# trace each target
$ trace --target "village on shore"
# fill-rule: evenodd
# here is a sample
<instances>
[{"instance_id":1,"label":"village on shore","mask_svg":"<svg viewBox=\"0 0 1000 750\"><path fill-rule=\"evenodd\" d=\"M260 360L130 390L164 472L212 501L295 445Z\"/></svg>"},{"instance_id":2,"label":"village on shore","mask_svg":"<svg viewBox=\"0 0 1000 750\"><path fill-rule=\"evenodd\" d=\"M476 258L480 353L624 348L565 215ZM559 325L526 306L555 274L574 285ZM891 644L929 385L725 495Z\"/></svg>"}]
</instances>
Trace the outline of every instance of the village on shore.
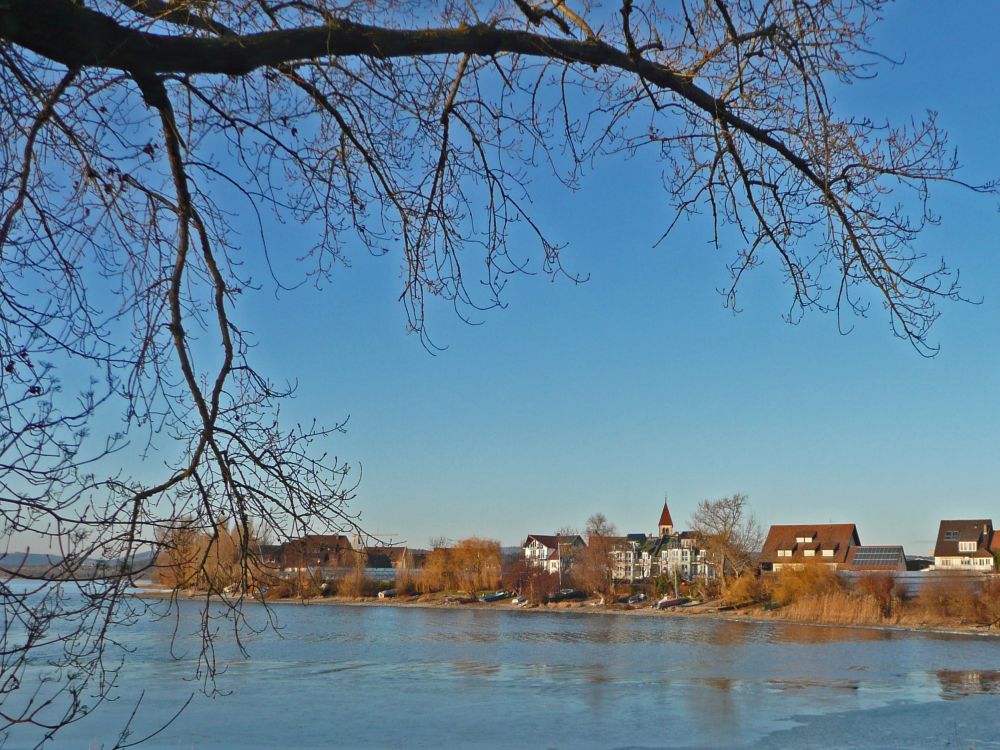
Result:
<instances>
[{"instance_id":1,"label":"village on shore","mask_svg":"<svg viewBox=\"0 0 1000 750\"><path fill-rule=\"evenodd\" d=\"M704 611L751 609L800 620L862 624L959 625L993 628L1000 624L1000 576L994 576L1000 556L1000 530L995 531L991 519L940 520L933 556L907 556L901 545L863 545L856 524L772 524L759 548L737 552L734 540L715 538L704 531L677 530L665 500L654 532L619 535L602 515L588 533L527 534L520 547L502 549L495 541L475 537L425 550L402 545L369 545L341 534L309 534L278 545L257 545L257 590L247 593L269 599L334 597L359 601L369 597L400 602L515 604L521 606L589 606L625 609L657 607L676 611L688 607ZM237 586L224 580L180 581L177 565L162 554L155 565L161 585L232 593Z\"/></svg>"},{"instance_id":2,"label":"village on shore","mask_svg":"<svg viewBox=\"0 0 1000 750\"><path fill-rule=\"evenodd\" d=\"M1000 530L995 530L991 519L940 520L935 548L931 556L907 556L902 545L862 545L856 524L846 523L771 525L756 558L758 573L775 573L815 562L844 573L956 573L990 574L996 572L1000 558ZM602 535L598 541L607 552L607 570L615 583L641 586L663 575L686 581L718 578L725 563L712 554L712 543L694 530L676 530L666 501L660 513L656 532ZM280 545L260 545L260 557L265 566L278 569L286 575L309 571L332 577L356 568L357 557L363 558L365 572L374 578L388 580L394 576L387 571L408 571L413 575L424 569L435 551L401 545L353 545L347 535L340 534L303 536ZM529 570L556 575L570 581L589 542L582 534L528 534L518 550L504 549L505 563L518 562Z\"/></svg>"}]
</instances>

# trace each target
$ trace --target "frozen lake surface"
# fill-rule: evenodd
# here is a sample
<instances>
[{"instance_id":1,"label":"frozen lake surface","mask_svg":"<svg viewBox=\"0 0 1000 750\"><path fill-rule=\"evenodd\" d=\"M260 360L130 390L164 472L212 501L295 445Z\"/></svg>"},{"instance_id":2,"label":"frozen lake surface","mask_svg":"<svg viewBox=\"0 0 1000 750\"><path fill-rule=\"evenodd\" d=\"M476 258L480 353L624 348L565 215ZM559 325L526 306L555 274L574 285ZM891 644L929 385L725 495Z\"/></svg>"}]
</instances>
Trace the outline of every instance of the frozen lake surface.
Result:
<instances>
[{"instance_id":1,"label":"frozen lake surface","mask_svg":"<svg viewBox=\"0 0 1000 750\"><path fill-rule=\"evenodd\" d=\"M588 614L312 605L276 605L281 635L266 629L248 639L249 659L241 659L230 635L221 632L216 658L225 669L218 686L229 693L211 699L199 694L193 681L197 604L182 601L180 621L141 622L130 629L125 640L134 649L119 680L119 699L61 734L49 747L110 747L140 692L145 691L134 739L168 718L193 691L196 696L177 722L142 746L151 748L390 747L507 747L568 748L789 747L1000 748L1000 638L890 632L836 627ZM30 738L14 733L3 748L24 747ZM263 625L264 609L252 606L250 618ZM179 632L172 659L169 648L175 625Z\"/></svg>"}]
</instances>

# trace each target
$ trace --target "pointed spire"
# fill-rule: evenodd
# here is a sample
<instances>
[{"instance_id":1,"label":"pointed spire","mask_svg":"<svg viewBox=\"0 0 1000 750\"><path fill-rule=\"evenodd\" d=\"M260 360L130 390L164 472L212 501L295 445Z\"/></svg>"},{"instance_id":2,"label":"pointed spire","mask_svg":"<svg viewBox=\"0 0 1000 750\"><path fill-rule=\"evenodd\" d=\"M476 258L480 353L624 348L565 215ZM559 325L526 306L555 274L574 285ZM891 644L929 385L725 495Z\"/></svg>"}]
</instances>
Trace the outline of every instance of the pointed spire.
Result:
<instances>
[{"instance_id":1,"label":"pointed spire","mask_svg":"<svg viewBox=\"0 0 1000 750\"><path fill-rule=\"evenodd\" d=\"M662 536L672 533L673 529L673 521L668 506L666 497L665 497L662 511L659 520L658 526L661 537Z\"/></svg>"}]
</instances>

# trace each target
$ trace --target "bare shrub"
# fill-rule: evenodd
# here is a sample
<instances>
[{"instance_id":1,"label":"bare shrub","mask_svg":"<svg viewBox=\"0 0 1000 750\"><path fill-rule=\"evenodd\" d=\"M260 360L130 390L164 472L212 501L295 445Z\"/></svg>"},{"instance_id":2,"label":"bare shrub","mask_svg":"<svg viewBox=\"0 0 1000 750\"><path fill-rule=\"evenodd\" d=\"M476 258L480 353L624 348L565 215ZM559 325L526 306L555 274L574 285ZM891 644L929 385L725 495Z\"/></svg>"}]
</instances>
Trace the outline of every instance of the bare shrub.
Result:
<instances>
[{"instance_id":1,"label":"bare shrub","mask_svg":"<svg viewBox=\"0 0 1000 750\"><path fill-rule=\"evenodd\" d=\"M292 597L294 594L292 585L287 581L282 579L276 581L266 589L265 598L269 600L272 599L282 599Z\"/></svg>"},{"instance_id":2,"label":"bare shrub","mask_svg":"<svg viewBox=\"0 0 1000 750\"><path fill-rule=\"evenodd\" d=\"M963 577L957 576L945 576L937 579L926 585L916 598L910 612L923 622L941 624L972 624L985 621L986 615L982 612L979 587Z\"/></svg>"},{"instance_id":3,"label":"bare shrub","mask_svg":"<svg viewBox=\"0 0 1000 750\"><path fill-rule=\"evenodd\" d=\"M416 576L408 570L400 570L395 581L395 588L398 594L404 596L414 595L417 591Z\"/></svg>"},{"instance_id":4,"label":"bare shrub","mask_svg":"<svg viewBox=\"0 0 1000 750\"><path fill-rule=\"evenodd\" d=\"M721 579L714 577L699 576L690 582L689 590L691 595L696 598L704 600L711 600L720 597L722 590Z\"/></svg>"},{"instance_id":5,"label":"bare shrub","mask_svg":"<svg viewBox=\"0 0 1000 750\"><path fill-rule=\"evenodd\" d=\"M870 595L853 593L842 588L831 588L817 593L805 594L790 603L783 611L783 615L791 619L819 622L845 624L878 624L884 622L884 612L877 598Z\"/></svg>"},{"instance_id":6,"label":"bare shrub","mask_svg":"<svg viewBox=\"0 0 1000 750\"><path fill-rule=\"evenodd\" d=\"M794 568L783 568L775 578L772 590L772 597L774 602L780 605L787 605L797 601L807 596L817 596L842 590L844 586L843 582L833 569L825 565L819 564L808 564Z\"/></svg>"},{"instance_id":7,"label":"bare shrub","mask_svg":"<svg viewBox=\"0 0 1000 750\"><path fill-rule=\"evenodd\" d=\"M1000 622L1000 580L994 577L992 577L983 584L979 594L981 610L982 623L991 627L996 627Z\"/></svg>"},{"instance_id":8,"label":"bare shrub","mask_svg":"<svg viewBox=\"0 0 1000 750\"><path fill-rule=\"evenodd\" d=\"M338 595L346 597L360 598L366 596L371 589L371 581L365 575L363 570L359 569L353 569L338 580L336 589Z\"/></svg>"},{"instance_id":9,"label":"bare shrub","mask_svg":"<svg viewBox=\"0 0 1000 750\"><path fill-rule=\"evenodd\" d=\"M725 604L735 606L743 606L766 601L770 599L770 589L765 579L755 573L747 572L731 581L722 598Z\"/></svg>"},{"instance_id":10,"label":"bare shrub","mask_svg":"<svg viewBox=\"0 0 1000 750\"><path fill-rule=\"evenodd\" d=\"M855 584L855 588L858 593L872 598L879 606L885 617L889 617L892 613L894 606L898 600L895 575L885 573L868 573L860 577Z\"/></svg>"}]
</instances>

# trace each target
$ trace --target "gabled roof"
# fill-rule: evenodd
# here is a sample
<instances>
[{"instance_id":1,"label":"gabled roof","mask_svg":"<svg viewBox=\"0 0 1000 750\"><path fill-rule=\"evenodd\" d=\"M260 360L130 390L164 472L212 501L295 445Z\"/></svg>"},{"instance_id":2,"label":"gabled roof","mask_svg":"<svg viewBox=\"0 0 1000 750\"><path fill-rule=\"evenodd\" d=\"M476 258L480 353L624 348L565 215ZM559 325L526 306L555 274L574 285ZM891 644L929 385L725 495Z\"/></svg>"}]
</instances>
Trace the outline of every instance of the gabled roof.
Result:
<instances>
[{"instance_id":1,"label":"gabled roof","mask_svg":"<svg viewBox=\"0 0 1000 750\"><path fill-rule=\"evenodd\" d=\"M574 546L586 546L583 538L579 535L559 535L529 534L521 548L528 547L532 541L536 541L547 548L556 550L559 544L568 544Z\"/></svg>"},{"instance_id":2,"label":"gabled roof","mask_svg":"<svg viewBox=\"0 0 1000 750\"><path fill-rule=\"evenodd\" d=\"M801 524L797 525L771 525L761 553L761 562L782 564L812 561L842 564L846 563L850 547L861 544L855 524ZM791 550L791 555L778 558L778 549L783 550ZM823 556L823 550L833 550L833 556ZM810 542L797 542L796 539L805 537L811 538ZM807 557L804 552L809 549L813 550L815 556Z\"/></svg>"},{"instance_id":3,"label":"gabled roof","mask_svg":"<svg viewBox=\"0 0 1000 750\"><path fill-rule=\"evenodd\" d=\"M663 508L659 519L658 526L668 526L673 527L673 522L669 510L668 506L666 502L664 502Z\"/></svg>"},{"instance_id":4,"label":"gabled roof","mask_svg":"<svg viewBox=\"0 0 1000 750\"><path fill-rule=\"evenodd\" d=\"M335 550L349 550L353 549L350 540L346 536L339 534L322 535L314 534L310 534L291 541L287 544L296 545L303 549L310 550L318 550L322 549Z\"/></svg>"},{"instance_id":5,"label":"gabled roof","mask_svg":"<svg viewBox=\"0 0 1000 750\"><path fill-rule=\"evenodd\" d=\"M934 557L993 557L992 548L994 544L994 533L991 519L965 519L961 520L941 520L934 552ZM977 545L975 551L967 552L959 552L959 542L973 542Z\"/></svg>"}]
</instances>

